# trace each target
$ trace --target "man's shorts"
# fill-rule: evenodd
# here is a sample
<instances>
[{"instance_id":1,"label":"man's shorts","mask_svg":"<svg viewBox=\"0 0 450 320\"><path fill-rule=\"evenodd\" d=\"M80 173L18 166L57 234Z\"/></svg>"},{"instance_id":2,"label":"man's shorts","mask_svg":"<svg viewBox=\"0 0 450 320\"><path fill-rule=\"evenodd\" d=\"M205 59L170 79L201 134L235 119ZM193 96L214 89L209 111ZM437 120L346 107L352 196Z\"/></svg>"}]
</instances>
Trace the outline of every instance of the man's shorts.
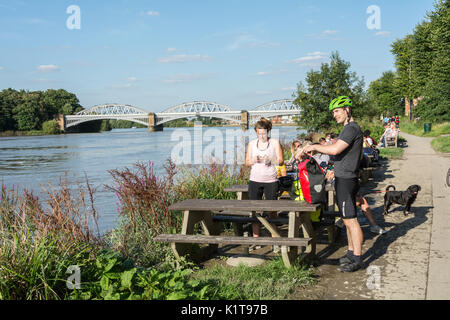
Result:
<instances>
[{"instance_id":1,"label":"man's shorts","mask_svg":"<svg viewBox=\"0 0 450 320\"><path fill-rule=\"evenodd\" d=\"M335 181L336 199L340 214L343 219L351 219L357 217L356 202L356 196L359 190L359 183L358 178L352 178L350 179L335 177Z\"/></svg>"}]
</instances>

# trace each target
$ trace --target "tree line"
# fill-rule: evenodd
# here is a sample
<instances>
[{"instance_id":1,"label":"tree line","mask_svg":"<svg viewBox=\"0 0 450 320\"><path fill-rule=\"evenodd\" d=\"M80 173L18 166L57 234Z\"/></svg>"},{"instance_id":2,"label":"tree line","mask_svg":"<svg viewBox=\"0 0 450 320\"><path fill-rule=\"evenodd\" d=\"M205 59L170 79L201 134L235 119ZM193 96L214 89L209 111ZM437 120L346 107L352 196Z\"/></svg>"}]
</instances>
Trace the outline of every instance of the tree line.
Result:
<instances>
[{"instance_id":1,"label":"tree line","mask_svg":"<svg viewBox=\"0 0 450 320\"><path fill-rule=\"evenodd\" d=\"M323 63L318 71L311 70L307 73L305 86L301 81L297 86L297 91L294 95L294 103L301 107L301 112L296 121L301 128L314 131L336 129L336 124L328 108L329 102L334 98L341 95L346 95L352 97L354 117L375 118L387 115L391 116L404 114L406 100L411 101L415 99L419 100L418 105L412 110L414 117L419 117L423 120L434 122L449 121L450 117L449 107L450 103L450 0L440 0L435 2L433 11L427 13L425 20L416 26L413 33L393 42L391 46L395 61L396 71L385 71L380 78L370 83L368 90L364 89L364 79L358 77L356 73L350 70L351 64L341 58L338 52L333 52L329 63Z\"/></svg>"},{"instance_id":2,"label":"tree line","mask_svg":"<svg viewBox=\"0 0 450 320\"><path fill-rule=\"evenodd\" d=\"M0 92L0 131L20 131L43 130L44 123L54 120L54 114L62 114L69 115L83 110L76 95L63 89L53 90L55 89L49 89L45 91L28 91L22 90L18 91L10 88Z\"/></svg>"}]
</instances>

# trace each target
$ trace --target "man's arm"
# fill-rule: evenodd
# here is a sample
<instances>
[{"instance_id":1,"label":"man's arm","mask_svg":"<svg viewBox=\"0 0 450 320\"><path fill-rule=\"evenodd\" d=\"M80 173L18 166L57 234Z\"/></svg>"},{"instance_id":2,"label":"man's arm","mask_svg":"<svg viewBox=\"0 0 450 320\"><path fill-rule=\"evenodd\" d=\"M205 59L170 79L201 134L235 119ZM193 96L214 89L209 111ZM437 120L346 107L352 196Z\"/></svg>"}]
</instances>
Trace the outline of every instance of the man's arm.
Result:
<instances>
[{"instance_id":1,"label":"man's arm","mask_svg":"<svg viewBox=\"0 0 450 320\"><path fill-rule=\"evenodd\" d=\"M331 145L310 145L306 146L303 148L303 152L308 153L314 150L318 152L330 155L337 155L344 151L349 145L345 141L338 139L336 143Z\"/></svg>"}]
</instances>

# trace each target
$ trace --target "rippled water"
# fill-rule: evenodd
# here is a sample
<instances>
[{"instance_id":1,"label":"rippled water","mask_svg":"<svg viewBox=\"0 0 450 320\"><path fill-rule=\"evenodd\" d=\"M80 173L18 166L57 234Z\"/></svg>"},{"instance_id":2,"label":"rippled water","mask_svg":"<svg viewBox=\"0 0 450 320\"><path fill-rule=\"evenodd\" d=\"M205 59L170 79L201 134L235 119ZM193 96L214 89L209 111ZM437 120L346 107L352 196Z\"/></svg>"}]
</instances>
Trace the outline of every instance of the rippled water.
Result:
<instances>
[{"instance_id":1,"label":"rippled water","mask_svg":"<svg viewBox=\"0 0 450 320\"><path fill-rule=\"evenodd\" d=\"M202 128L200 134L193 128L166 128L161 132L148 132L146 128L142 129L116 129L109 132L82 134L72 134L52 136L12 137L0 138L0 178L7 187L14 187L20 190L25 188L31 189L37 194L43 196L42 186L47 186L49 181L54 187L58 184L59 178L67 175L69 181L84 181L85 173L91 185L98 189L95 198L95 207L100 217L99 222L100 232L112 229L117 221L117 198L112 192L105 189L103 185L113 185L112 177L107 171L113 169L131 167L137 162L153 162L157 173L164 174L163 163L173 155L174 151L187 146L191 143L191 156L192 162L197 161L194 157L198 154L198 148L205 150L211 147L211 141L207 137L223 134L223 150L229 153L230 146L234 152L242 149L242 143L237 139L233 140L227 139L227 133L237 128L222 128ZM295 138L299 132L295 127L274 127L274 135L287 142ZM255 138L254 129L246 132L247 140Z\"/></svg>"}]
</instances>

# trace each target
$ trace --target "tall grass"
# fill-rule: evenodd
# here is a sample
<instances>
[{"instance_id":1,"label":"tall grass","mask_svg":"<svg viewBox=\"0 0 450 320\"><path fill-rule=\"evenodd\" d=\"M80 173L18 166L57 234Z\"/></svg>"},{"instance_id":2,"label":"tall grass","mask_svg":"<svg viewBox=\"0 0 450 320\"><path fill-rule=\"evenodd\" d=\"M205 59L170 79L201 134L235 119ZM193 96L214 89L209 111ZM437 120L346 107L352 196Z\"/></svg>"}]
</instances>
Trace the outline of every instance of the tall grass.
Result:
<instances>
[{"instance_id":1,"label":"tall grass","mask_svg":"<svg viewBox=\"0 0 450 320\"><path fill-rule=\"evenodd\" d=\"M248 169L242 166L232 165L220 165L213 163L198 167L191 167L185 166L178 168L169 159L164 165L166 176L157 176L152 163L137 163L131 168L118 169L109 171L115 181L113 186L106 187L115 192L119 202L120 225L109 233L107 237L112 248L119 251L125 256L135 261L138 265L147 267L161 263L172 254L167 245L152 241L154 237L161 233L176 233L180 232L182 217L181 213L168 210L171 204L186 199L236 199L235 193L225 192L225 188L234 184L248 183Z\"/></svg>"},{"instance_id":2,"label":"tall grass","mask_svg":"<svg viewBox=\"0 0 450 320\"><path fill-rule=\"evenodd\" d=\"M45 189L48 197L43 204L31 191L25 190L21 196L15 188L9 189L2 184L0 196L0 298L5 299L62 299L67 296L66 275L67 268L71 265L83 265L95 255L96 250L102 243L98 233L92 232L89 225L93 220L95 225L97 217L93 204L93 191L86 179L86 189L79 184L76 194L69 188L67 180L61 180L57 191L50 185Z\"/></svg>"}]
</instances>

